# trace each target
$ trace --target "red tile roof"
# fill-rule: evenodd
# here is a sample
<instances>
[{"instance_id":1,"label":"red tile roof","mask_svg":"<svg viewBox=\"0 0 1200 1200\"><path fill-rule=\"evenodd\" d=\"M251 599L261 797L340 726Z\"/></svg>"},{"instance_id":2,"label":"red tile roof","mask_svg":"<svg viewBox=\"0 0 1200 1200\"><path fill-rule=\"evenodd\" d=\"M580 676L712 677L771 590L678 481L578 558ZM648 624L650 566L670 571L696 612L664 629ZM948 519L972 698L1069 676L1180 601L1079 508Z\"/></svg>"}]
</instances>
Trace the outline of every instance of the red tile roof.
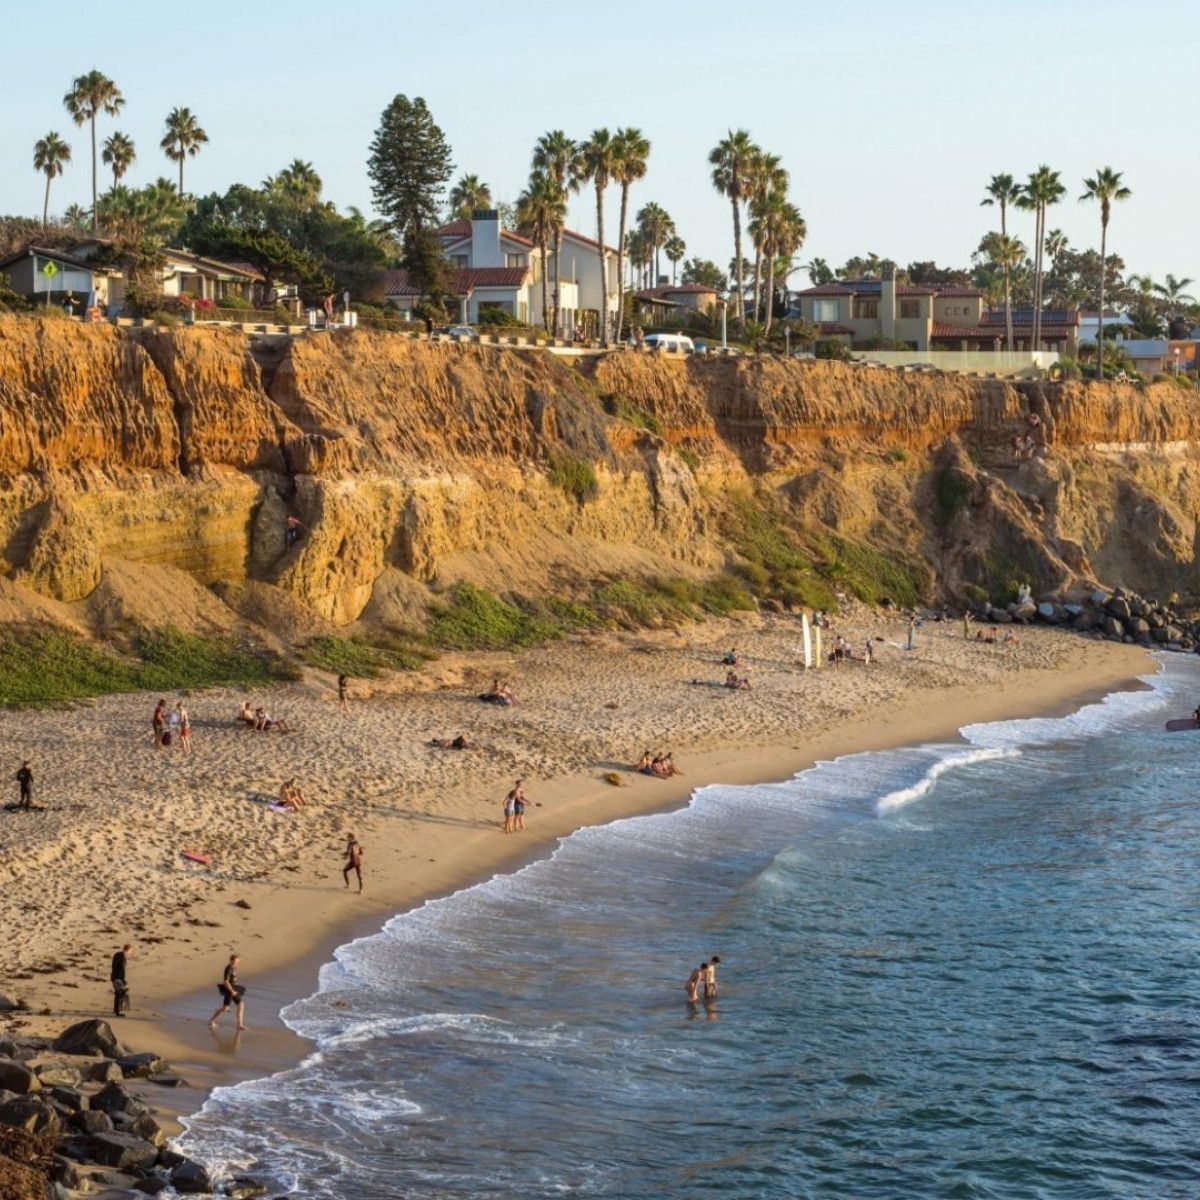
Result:
<instances>
[{"instance_id":1,"label":"red tile roof","mask_svg":"<svg viewBox=\"0 0 1200 1200\"><path fill-rule=\"evenodd\" d=\"M472 234L472 222L466 218L459 218L438 228L435 232L436 236L445 239L453 239L457 241L469 239ZM531 240L510 230L501 228L501 237L531 248L535 243Z\"/></svg>"},{"instance_id":2,"label":"red tile roof","mask_svg":"<svg viewBox=\"0 0 1200 1200\"><path fill-rule=\"evenodd\" d=\"M463 268L456 271L453 289L456 296L469 296L477 288L501 287L510 288L523 286L528 274L528 267L497 268ZM402 268L384 271L385 292L387 296L401 296L418 297L423 294L420 289L410 283L407 270Z\"/></svg>"}]
</instances>

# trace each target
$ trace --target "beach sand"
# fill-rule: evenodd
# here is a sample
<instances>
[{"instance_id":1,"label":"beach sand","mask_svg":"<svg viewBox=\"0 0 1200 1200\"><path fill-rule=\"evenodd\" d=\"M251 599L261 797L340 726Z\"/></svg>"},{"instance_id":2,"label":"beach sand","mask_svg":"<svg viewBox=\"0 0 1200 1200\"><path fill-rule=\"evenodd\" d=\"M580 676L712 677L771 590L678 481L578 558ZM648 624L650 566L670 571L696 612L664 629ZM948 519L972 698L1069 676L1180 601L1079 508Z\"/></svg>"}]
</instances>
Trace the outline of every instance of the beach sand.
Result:
<instances>
[{"instance_id":1,"label":"beach sand","mask_svg":"<svg viewBox=\"0 0 1200 1200\"><path fill-rule=\"evenodd\" d=\"M950 737L966 723L1064 711L1155 670L1146 651L1046 629L1022 629L1011 647L964 641L961 622L926 623L912 652L902 649L908 623L857 609L837 620L857 654L869 634L880 638L875 664L804 672L799 665L800 624L794 617L745 615L662 632L588 635L523 652L446 657L411 675L353 683L349 712L339 712L333 679L319 674L250 698L292 723L295 732L257 734L234 723L242 693L216 689L188 697L194 752L154 749L150 730L151 694L110 697L67 710L0 714L0 765L11 777L24 757L32 761L41 813L0 812L0 914L8 935L0 949L0 990L22 997L32 1010L11 1020L26 1032L59 1029L72 1019L109 1013L108 957L125 940L136 945L129 969L134 1010L117 1031L134 1049L154 1049L182 1068L197 1089L170 1097L175 1110L193 1108L207 1087L263 1073L295 1059L306 1047L277 1020L280 1006L315 989L317 969L340 943L376 930L393 914L536 858L577 827L680 805L697 786L783 780L821 758ZM250 1032L235 1041L230 1017L213 1034L207 1027L223 965L231 951L240 953ZM500 801L518 777L532 800L525 834L502 835ZM674 751L685 774L668 781L639 776L628 769L644 748ZM295 776L310 803L296 814L277 813L251 797ZM365 847L366 892L342 887L342 848L351 829ZM745 693L691 683L724 679L721 654L737 646L754 689ZM499 673L521 699L513 709L484 705L476 698ZM480 749L443 752L430 739L467 733ZM186 863L184 848L211 856L211 868Z\"/></svg>"}]
</instances>

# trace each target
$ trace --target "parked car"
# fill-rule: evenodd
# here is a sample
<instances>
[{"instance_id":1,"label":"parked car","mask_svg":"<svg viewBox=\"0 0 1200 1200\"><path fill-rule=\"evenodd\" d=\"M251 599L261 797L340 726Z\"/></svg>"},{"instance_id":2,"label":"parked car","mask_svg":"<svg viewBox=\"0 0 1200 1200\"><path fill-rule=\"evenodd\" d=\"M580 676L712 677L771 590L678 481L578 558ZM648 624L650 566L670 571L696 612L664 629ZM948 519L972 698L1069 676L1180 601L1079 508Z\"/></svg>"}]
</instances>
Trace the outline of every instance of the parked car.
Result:
<instances>
[{"instance_id":1,"label":"parked car","mask_svg":"<svg viewBox=\"0 0 1200 1200\"><path fill-rule=\"evenodd\" d=\"M444 335L455 337L466 340L477 341L480 337L478 330L470 326L462 325L455 325L442 328L439 332Z\"/></svg>"},{"instance_id":2,"label":"parked car","mask_svg":"<svg viewBox=\"0 0 1200 1200\"><path fill-rule=\"evenodd\" d=\"M667 333L652 333L645 336L645 345L653 349L662 348L681 352L695 350L695 345L692 339L684 335Z\"/></svg>"}]
</instances>

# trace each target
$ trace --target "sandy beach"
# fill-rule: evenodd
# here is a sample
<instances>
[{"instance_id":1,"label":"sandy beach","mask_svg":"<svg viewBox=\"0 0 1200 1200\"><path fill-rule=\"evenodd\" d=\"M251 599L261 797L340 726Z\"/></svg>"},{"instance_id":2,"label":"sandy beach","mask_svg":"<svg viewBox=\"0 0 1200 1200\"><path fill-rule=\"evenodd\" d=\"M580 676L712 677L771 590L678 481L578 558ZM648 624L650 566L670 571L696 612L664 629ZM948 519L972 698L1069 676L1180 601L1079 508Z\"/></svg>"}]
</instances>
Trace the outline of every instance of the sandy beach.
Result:
<instances>
[{"instance_id":1,"label":"sandy beach","mask_svg":"<svg viewBox=\"0 0 1200 1200\"><path fill-rule=\"evenodd\" d=\"M319 675L250 698L291 723L294 732L256 734L233 721L243 695L218 689L186 698L193 725L193 753L155 749L150 730L151 694L111 697L68 710L12 712L0 716L0 763L32 762L41 812L0 812L0 912L9 935L0 951L0 989L22 998L32 1011L13 1018L26 1033L109 1012L108 956L126 939L136 946L130 969L133 1010L118 1031L128 1044L166 1054L201 1088L270 1070L298 1054L302 1044L278 1022L279 1006L314 989L317 970L338 944L377 928L395 913L526 862L578 827L679 805L698 785L781 780L819 759L952 736L964 723L1067 710L1155 669L1145 651L1046 629L1022 629L1014 646L965 641L959 622L925 623L911 652L902 649L908 625L861 609L839 618L838 626L859 653L868 635L879 638L876 662L804 672L799 663L800 624L789 616L749 616L652 633L606 633L555 643L515 655L446 656L417 674L353 683L349 712L340 712L333 679ZM241 954L250 1032L234 1043L231 1021L213 1034L206 1028L224 961L233 950ZM531 802L527 833L501 833L501 800L516 778L524 778ZM644 748L674 751L685 774L667 781L638 776L629 769ZM366 892L343 888L341 851L351 829L365 846ZM254 798L294 776L310 802L296 814L276 812ZM736 646L754 687L745 693L695 683L723 680L722 654ZM521 699L512 709L484 705L476 697L499 674ZM430 740L466 733L479 749L439 751ZM212 858L208 867L183 860L184 848ZM184 1110L198 1101L195 1091L176 1100Z\"/></svg>"}]
</instances>

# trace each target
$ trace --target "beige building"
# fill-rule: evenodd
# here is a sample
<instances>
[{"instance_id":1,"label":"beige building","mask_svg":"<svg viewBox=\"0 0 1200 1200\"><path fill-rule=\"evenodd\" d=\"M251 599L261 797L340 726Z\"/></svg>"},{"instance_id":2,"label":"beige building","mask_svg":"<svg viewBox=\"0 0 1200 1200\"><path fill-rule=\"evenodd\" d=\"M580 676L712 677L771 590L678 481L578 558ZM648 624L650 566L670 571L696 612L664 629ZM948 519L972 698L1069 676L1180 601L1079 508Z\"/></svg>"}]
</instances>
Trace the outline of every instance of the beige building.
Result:
<instances>
[{"instance_id":1,"label":"beige building","mask_svg":"<svg viewBox=\"0 0 1200 1200\"><path fill-rule=\"evenodd\" d=\"M822 336L844 338L857 345L878 339L907 344L912 350L1002 350L1006 348L1005 311L986 308L982 291L954 285L913 285L896 283L894 266L885 263L881 279L842 280L815 286L794 295L802 317L817 326ZM1032 345L1032 310L1013 310L1014 351L1043 349L1075 354L1078 348L1079 314L1074 311L1043 311L1040 348Z\"/></svg>"}]
</instances>

